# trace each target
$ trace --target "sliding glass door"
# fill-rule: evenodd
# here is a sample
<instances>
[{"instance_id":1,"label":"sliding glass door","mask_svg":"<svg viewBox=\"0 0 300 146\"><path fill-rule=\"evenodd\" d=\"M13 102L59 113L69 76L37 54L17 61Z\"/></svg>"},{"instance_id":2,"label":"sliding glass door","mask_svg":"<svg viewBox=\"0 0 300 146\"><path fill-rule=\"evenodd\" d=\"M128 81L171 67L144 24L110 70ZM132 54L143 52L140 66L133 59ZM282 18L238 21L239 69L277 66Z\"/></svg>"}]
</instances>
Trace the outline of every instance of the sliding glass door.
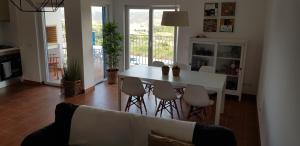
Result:
<instances>
[{"instance_id":1,"label":"sliding glass door","mask_svg":"<svg viewBox=\"0 0 300 146\"><path fill-rule=\"evenodd\" d=\"M103 55L103 49L102 45L103 41L103 32L102 34L103 29L103 25L106 23L107 19L107 14L106 7L100 6L93 6L91 7L92 21L92 39L93 49L94 69L94 76L95 74L94 80L96 84L103 81L105 76L105 67Z\"/></svg>"},{"instance_id":2,"label":"sliding glass door","mask_svg":"<svg viewBox=\"0 0 300 146\"><path fill-rule=\"evenodd\" d=\"M128 60L127 64L130 66L135 65L150 65L154 61L160 61L166 64L173 64L174 60L175 52L175 45L176 32L174 27L165 26L161 26L161 23L163 11L175 11L175 8L128 8L127 11L126 28L127 32L127 43L128 55L127 53Z\"/></svg>"},{"instance_id":3,"label":"sliding glass door","mask_svg":"<svg viewBox=\"0 0 300 146\"><path fill-rule=\"evenodd\" d=\"M175 11L175 9L154 9L153 12L153 22L152 29L153 27L152 34L152 47L153 57L153 61L160 61L165 63L166 64L173 64L175 55L175 27L165 26L161 26L161 22L163 13L163 11Z\"/></svg>"},{"instance_id":4,"label":"sliding glass door","mask_svg":"<svg viewBox=\"0 0 300 146\"><path fill-rule=\"evenodd\" d=\"M42 16L44 16L44 29L46 39L45 44L46 50L45 48L46 66L46 83L56 85L60 85L61 80L63 75L63 68L66 67L67 63L67 45L66 41L65 20L64 9L65 8L61 7L56 12L46 13ZM51 7L47 8L47 7L44 9L52 9Z\"/></svg>"}]
</instances>

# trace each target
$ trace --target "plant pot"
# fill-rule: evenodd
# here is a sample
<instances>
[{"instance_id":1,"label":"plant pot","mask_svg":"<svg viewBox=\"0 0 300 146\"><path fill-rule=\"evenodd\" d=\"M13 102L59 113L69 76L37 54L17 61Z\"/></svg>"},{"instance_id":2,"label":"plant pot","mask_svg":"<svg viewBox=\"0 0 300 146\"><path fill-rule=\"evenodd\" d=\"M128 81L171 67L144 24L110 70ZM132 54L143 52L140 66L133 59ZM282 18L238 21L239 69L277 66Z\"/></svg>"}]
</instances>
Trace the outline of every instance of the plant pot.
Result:
<instances>
[{"instance_id":1,"label":"plant pot","mask_svg":"<svg viewBox=\"0 0 300 146\"><path fill-rule=\"evenodd\" d=\"M108 76L108 81L107 79L108 83L109 84L116 84L117 82L118 69L109 69L107 70Z\"/></svg>"},{"instance_id":2,"label":"plant pot","mask_svg":"<svg viewBox=\"0 0 300 146\"><path fill-rule=\"evenodd\" d=\"M169 73L170 68L167 66L163 66L162 69L162 74L164 75L168 75Z\"/></svg>"},{"instance_id":3,"label":"plant pot","mask_svg":"<svg viewBox=\"0 0 300 146\"><path fill-rule=\"evenodd\" d=\"M180 74L180 68L172 68L172 70L173 76L178 77Z\"/></svg>"},{"instance_id":4,"label":"plant pot","mask_svg":"<svg viewBox=\"0 0 300 146\"><path fill-rule=\"evenodd\" d=\"M68 81L62 80L62 84L64 91L63 89L64 93L64 96L67 97L72 97L78 95L82 93L82 82L81 80L73 81Z\"/></svg>"}]
</instances>

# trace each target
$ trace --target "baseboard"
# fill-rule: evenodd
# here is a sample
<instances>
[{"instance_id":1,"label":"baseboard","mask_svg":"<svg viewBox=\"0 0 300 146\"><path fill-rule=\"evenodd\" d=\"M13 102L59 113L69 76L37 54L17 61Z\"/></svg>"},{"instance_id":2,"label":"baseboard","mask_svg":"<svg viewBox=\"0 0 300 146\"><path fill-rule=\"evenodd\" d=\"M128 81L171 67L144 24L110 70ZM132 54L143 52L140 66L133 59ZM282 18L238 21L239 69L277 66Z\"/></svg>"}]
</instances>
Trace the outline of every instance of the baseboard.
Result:
<instances>
[{"instance_id":1,"label":"baseboard","mask_svg":"<svg viewBox=\"0 0 300 146\"><path fill-rule=\"evenodd\" d=\"M267 135L266 131L267 133L265 126L266 126L265 124L265 120L264 122L265 118L262 116L264 116L262 112L263 112L261 108L262 108L260 104L262 103L259 104L259 101L257 101L257 110L259 129L259 136L260 134L259 138L260 146L267 146L267 142L266 140L267 136L266 133Z\"/></svg>"},{"instance_id":2,"label":"baseboard","mask_svg":"<svg viewBox=\"0 0 300 146\"><path fill-rule=\"evenodd\" d=\"M84 94L87 94L93 92L95 90L95 86L93 86L84 90Z\"/></svg>"},{"instance_id":3,"label":"baseboard","mask_svg":"<svg viewBox=\"0 0 300 146\"><path fill-rule=\"evenodd\" d=\"M28 80L23 80L22 83L29 85L43 85L43 82L32 81Z\"/></svg>"}]
</instances>

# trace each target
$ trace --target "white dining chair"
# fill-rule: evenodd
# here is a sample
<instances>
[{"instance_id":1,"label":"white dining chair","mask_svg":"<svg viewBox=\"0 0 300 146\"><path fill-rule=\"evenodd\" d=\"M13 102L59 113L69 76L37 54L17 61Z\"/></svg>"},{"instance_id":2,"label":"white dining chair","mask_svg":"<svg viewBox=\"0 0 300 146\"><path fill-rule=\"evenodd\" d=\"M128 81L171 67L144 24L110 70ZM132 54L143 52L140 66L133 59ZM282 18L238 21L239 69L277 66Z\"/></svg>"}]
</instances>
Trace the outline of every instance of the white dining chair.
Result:
<instances>
[{"instance_id":1,"label":"white dining chair","mask_svg":"<svg viewBox=\"0 0 300 146\"><path fill-rule=\"evenodd\" d=\"M148 98L149 97L152 90L153 90L153 86L151 82L146 80L142 80L143 84L145 85L145 89L148 94ZM152 66L156 67L160 67L164 66L164 63L160 61L153 61L151 65ZM156 106L157 104L157 99L156 101Z\"/></svg>"},{"instance_id":2,"label":"white dining chair","mask_svg":"<svg viewBox=\"0 0 300 146\"><path fill-rule=\"evenodd\" d=\"M125 112L129 112L130 108L132 105L136 105L140 110L140 111L142 115L142 107L143 105L146 113L147 115L147 109L145 104L144 99L143 97L146 92L143 86L142 82L139 78L131 77L127 77L123 79L122 86L122 92L123 92L128 95L129 95L129 97L125 108Z\"/></svg>"},{"instance_id":3,"label":"white dining chair","mask_svg":"<svg viewBox=\"0 0 300 146\"><path fill-rule=\"evenodd\" d=\"M214 67L210 66L201 66L199 70L199 72L203 72L214 73L215 71L214 72ZM214 97L218 94L217 93L216 91L209 90L207 91L209 96L210 97Z\"/></svg>"},{"instance_id":4,"label":"white dining chair","mask_svg":"<svg viewBox=\"0 0 300 146\"><path fill-rule=\"evenodd\" d=\"M206 117L207 117L207 109L213 105L214 105L214 101L210 99L206 90L203 86L195 85L188 85L183 96L183 100L190 106L190 109L187 118L188 120L191 116L200 114L200 116L203 115ZM202 116L201 118L203 118Z\"/></svg>"},{"instance_id":5,"label":"white dining chair","mask_svg":"<svg viewBox=\"0 0 300 146\"><path fill-rule=\"evenodd\" d=\"M200 71L205 72L214 73L214 68L211 66L201 66L199 70Z\"/></svg>"},{"instance_id":6,"label":"white dining chair","mask_svg":"<svg viewBox=\"0 0 300 146\"><path fill-rule=\"evenodd\" d=\"M159 111L160 113L160 117L161 117L164 110L168 112L170 114L172 119L173 119L173 110L175 109L177 113L179 120L180 118L179 112L178 110L176 100L181 98L181 96L178 96L174 90L172 84L166 81L156 81L152 84L154 85L153 93L155 97L160 99L160 101L155 113L155 115L156 117ZM169 108L171 109L168 109Z\"/></svg>"},{"instance_id":7,"label":"white dining chair","mask_svg":"<svg viewBox=\"0 0 300 146\"><path fill-rule=\"evenodd\" d=\"M178 65L180 69L183 70L190 70L190 66L186 64L177 64L177 67Z\"/></svg>"},{"instance_id":8,"label":"white dining chair","mask_svg":"<svg viewBox=\"0 0 300 146\"><path fill-rule=\"evenodd\" d=\"M163 62L159 61L153 61L151 65L152 66L157 67L161 67L165 65Z\"/></svg>"}]
</instances>

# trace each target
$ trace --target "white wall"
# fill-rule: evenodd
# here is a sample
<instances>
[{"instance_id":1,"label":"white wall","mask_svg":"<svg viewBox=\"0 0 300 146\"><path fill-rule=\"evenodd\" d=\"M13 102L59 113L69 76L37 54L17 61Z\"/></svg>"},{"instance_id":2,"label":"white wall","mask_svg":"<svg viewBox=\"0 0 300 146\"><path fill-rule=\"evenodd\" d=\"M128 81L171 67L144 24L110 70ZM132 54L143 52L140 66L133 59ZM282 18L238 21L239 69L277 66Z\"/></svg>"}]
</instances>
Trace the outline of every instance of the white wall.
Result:
<instances>
[{"instance_id":1,"label":"white wall","mask_svg":"<svg viewBox=\"0 0 300 146\"><path fill-rule=\"evenodd\" d=\"M41 70L40 65L40 50L38 46L39 45L37 39L38 39L37 34L37 30L36 15L33 13L27 13L17 12L18 21L17 25L18 33L18 47L20 48L22 61L23 77L24 80L36 81L37 82L42 82ZM28 23L23 23L26 22Z\"/></svg>"},{"instance_id":2,"label":"white wall","mask_svg":"<svg viewBox=\"0 0 300 146\"><path fill-rule=\"evenodd\" d=\"M264 0L237 0L236 21L236 27L234 33L203 33L209 37L226 38L235 38L248 40L248 48L246 62L245 74L244 83L243 93L256 94L257 90L261 58L261 52L263 45L263 40L265 12L265 7L266 5ZM182 54L177 57L178 62L187 64L190 62L188 57L189 49L189 38L197 35L203 32L204 1L200 0L177 0L182 10L186 10L189 12L190 22L190 26L180 28L179 33L178 50L178 54ZM125 18L124 20L125 12L124 5L135 6L166 5L173 5L177 3L173 0L114 0L114 19L121 27L119 32L125 32ZM120 66L124 65L124 56L120 64Z\"/></svg>"},{"instance_id":3,"label":"white wall","mask_svg":"<svg viewBox=\"0 0 300 146\"><path fill-rule=\"evenodd\" d=\"M258 106L261 135L262 146L299 146L300 126L300 118L299 114L300 108L299 87L300 79L300 67L299 63L300 47L299 43L300 33L300 8L300 2L296 0L270 0L269 4L268 19L266 29L265 45L262 57L262 65L260 77L259 95Z\"/></svg>"},{"instance_id":4,"label":"white wall","mask_svg":"<svg viewBox=\"0 0 300 146\"><path fill-rule=\"evenodd\" d=\"M94 78L94 67L93 63L94 63L93 57L92 46L92 22L91 9L91 5L99 4L99 5L103 4L107 4L110 1L105 1L106 3L100 3L100 1L90 0L89 1L85 0L65 0L65 9L66 27L67 43L68 45L67 50L68 60L72 61L73 60L77 60L82 68L82 73L84 89L87 89L95 85Z\"/></svg>"},{"instance_id":5,"label":"white wall","mask_svg":"<svg viewBox=\"0 0 300 146\"><path fill-rule=\"evenodd\" d=\"M3 43L16 46L20 48L21 52L23 71L23 78L26 80L41 82L43 81L43 61L44 57L42 56L43 40L40 36L42 36L40 26L38 13L26 13L18 11L15 7L10 5L10 22L4 23L0 29L0 43L3 39ZM91 0L87 1L85 0L85 4L102 5L108 5L111 3L110 0ZM1 40L1 28L3 29L3 36L6 36ZM77 21L73 21L73 23L71 19L71 24L77 24ZM73 8L75 12L74 14L76 15L77 8ZM87 6L84 10L87 11ZM71 0L65 0L68 1L73 1ZM72 5L71 8L72 10Z\"/></svg>"}]
</instances>

